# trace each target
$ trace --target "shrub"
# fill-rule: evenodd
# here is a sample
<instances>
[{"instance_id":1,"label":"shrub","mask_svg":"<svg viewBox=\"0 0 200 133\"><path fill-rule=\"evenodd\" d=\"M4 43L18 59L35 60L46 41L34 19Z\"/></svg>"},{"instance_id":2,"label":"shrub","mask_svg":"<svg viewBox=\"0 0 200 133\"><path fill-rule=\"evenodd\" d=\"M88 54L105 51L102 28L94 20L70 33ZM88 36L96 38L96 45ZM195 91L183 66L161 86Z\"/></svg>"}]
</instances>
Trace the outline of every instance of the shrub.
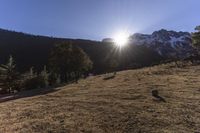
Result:
<instances>
[{"instance_id":1,"label":"shrub","mask_svg":"<svg viewBox=\"0 0 200 133\"><path fill-rule=\"evenodd\" d=\"M35 76L37 77L30 78L25 80L23 84L23 88L26 90L28 90L40 88L44 88L45 86L45 81L43 77L41 76Z\"/></svg>"}]
</instances>

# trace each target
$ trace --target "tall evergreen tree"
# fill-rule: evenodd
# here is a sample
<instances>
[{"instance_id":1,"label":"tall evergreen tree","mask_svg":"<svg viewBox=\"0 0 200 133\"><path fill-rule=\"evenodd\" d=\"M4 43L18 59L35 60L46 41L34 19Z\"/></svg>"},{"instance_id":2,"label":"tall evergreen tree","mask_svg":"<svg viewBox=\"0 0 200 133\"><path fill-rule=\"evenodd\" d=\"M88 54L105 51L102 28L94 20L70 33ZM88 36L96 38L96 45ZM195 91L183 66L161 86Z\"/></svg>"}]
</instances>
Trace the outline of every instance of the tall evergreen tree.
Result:
<instances>
[{"instance_id":1,"label":"tall evergreen tree","mask_svg":"<svg viewBox=\"0 0 200 133\"><path fill-rule=\"evenodd\" d=\"M49 72L48 74L47 69L45 65L44 68L42 72L41 73L41 77L42 77L44 81L45 87L48 87L49 85Z\"/></svg>"},{"instance_id":2,"label":"tall evergreen tree","mask_svg":"<svg viewBox=\"0 0 200 133\"><path fill-rule=\"evenodd\" d=\"M5 89L10 93L14 91L14 90L18 90L19 88L18 89L19 78L19 74L16 70L16 66L14 62L14 60L12 56L10 56L8 61L7 64L3 65L0 66L1 81L3 84L3 89Z\"/></svg>"},{"instance_id":3,"label":"tall evergreen tree","mask_svg":"<svg viewBox=\"0 0 200 133\"><path fill-rule=\"evenodd\" d=\"M193 45L199 52L200 50L200 26L198 26L194 29L197 31L193 33L192 36Z\"/></svg>"}]
</instances>

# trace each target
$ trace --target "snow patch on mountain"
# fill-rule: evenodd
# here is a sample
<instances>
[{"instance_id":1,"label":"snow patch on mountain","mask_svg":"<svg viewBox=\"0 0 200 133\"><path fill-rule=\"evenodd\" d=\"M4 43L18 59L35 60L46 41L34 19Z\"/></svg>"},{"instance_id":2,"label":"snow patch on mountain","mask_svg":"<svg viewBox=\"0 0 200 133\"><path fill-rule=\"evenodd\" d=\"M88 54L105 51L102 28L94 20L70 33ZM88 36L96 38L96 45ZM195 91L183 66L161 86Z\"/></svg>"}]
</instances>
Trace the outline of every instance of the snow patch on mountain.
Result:
<instances>
[{"instance_id":1,"label":"snow patch on mountain","mask_svg":"<svg viewBox=\"0 0 200 133\"><path fill-rule=\"evenodd\" d=\"M190 54L194 52L194 50L192 47L191 42L192 44L191 38L191 34L187 32L183 32L169 31L162 29L163 30L156 31L149 35L147 34L143 34L137 33L130 36L130 43L134 45L144 45L158 52L160 55L171 58L182 58L186 57Z\"/></svg>"}]
</instances>

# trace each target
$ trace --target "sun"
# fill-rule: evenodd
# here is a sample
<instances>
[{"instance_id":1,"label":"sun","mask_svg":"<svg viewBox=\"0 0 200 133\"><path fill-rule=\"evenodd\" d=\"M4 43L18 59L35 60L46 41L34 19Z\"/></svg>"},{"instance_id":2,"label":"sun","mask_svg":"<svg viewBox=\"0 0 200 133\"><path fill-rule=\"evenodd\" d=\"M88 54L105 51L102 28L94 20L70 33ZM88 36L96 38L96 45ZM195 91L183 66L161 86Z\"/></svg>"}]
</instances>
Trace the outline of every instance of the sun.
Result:
<instances>
[{"instance_id":1,"label":"sun","mask_svg":"<svg viewBox=\"0 0 200 133\"><path fill-rule=\"evenodd\" d=\"M113 38L115 45L117 45L119 47L124 47L128 42L129 38L129 34L125 32L119 32L116 34L115 35Z\"/></svg>"}]
</instances>

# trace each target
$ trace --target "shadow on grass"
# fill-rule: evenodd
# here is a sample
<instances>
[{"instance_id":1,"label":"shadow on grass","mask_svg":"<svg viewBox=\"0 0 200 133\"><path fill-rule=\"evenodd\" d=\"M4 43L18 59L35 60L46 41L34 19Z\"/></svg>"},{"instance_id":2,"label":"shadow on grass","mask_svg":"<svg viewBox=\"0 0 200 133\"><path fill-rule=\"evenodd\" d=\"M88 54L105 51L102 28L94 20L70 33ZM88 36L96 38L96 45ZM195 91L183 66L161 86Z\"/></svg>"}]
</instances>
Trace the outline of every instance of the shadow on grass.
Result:
<instances>
[{"instance_id":1,"label":"shadow on grass","mask_svg":"<svg viewBox=\"0 0 200 133\"><path fill-rule=\"evenodd\" d=\"M57 88L47 88L43 89L39 88L41 89L37 89L22 91L14 94L0 95L0 103L6 102L9 101L18 99L23 98L35 96L48 94L49 93L55 92L61 89Z\"/></svg>"},{"instance_id":2,"label":"shadow on grass","mask_svg":"<svg viewBox=\"0 0 200 133\"><path fill-rule=\"evenodd\" d=\"M6 102L9 101L18 99L23 98L35 96L44 95L50 93L55 92L59 90L63 87L70 84L77 84L78 82L79 81L75 80L73 81L72 81L65 83L52 87L46 88L42 88L30 90L26 90L13 94L9 94L1 95L0 93L0 103Z\"/></svg>"}]
</instances>

